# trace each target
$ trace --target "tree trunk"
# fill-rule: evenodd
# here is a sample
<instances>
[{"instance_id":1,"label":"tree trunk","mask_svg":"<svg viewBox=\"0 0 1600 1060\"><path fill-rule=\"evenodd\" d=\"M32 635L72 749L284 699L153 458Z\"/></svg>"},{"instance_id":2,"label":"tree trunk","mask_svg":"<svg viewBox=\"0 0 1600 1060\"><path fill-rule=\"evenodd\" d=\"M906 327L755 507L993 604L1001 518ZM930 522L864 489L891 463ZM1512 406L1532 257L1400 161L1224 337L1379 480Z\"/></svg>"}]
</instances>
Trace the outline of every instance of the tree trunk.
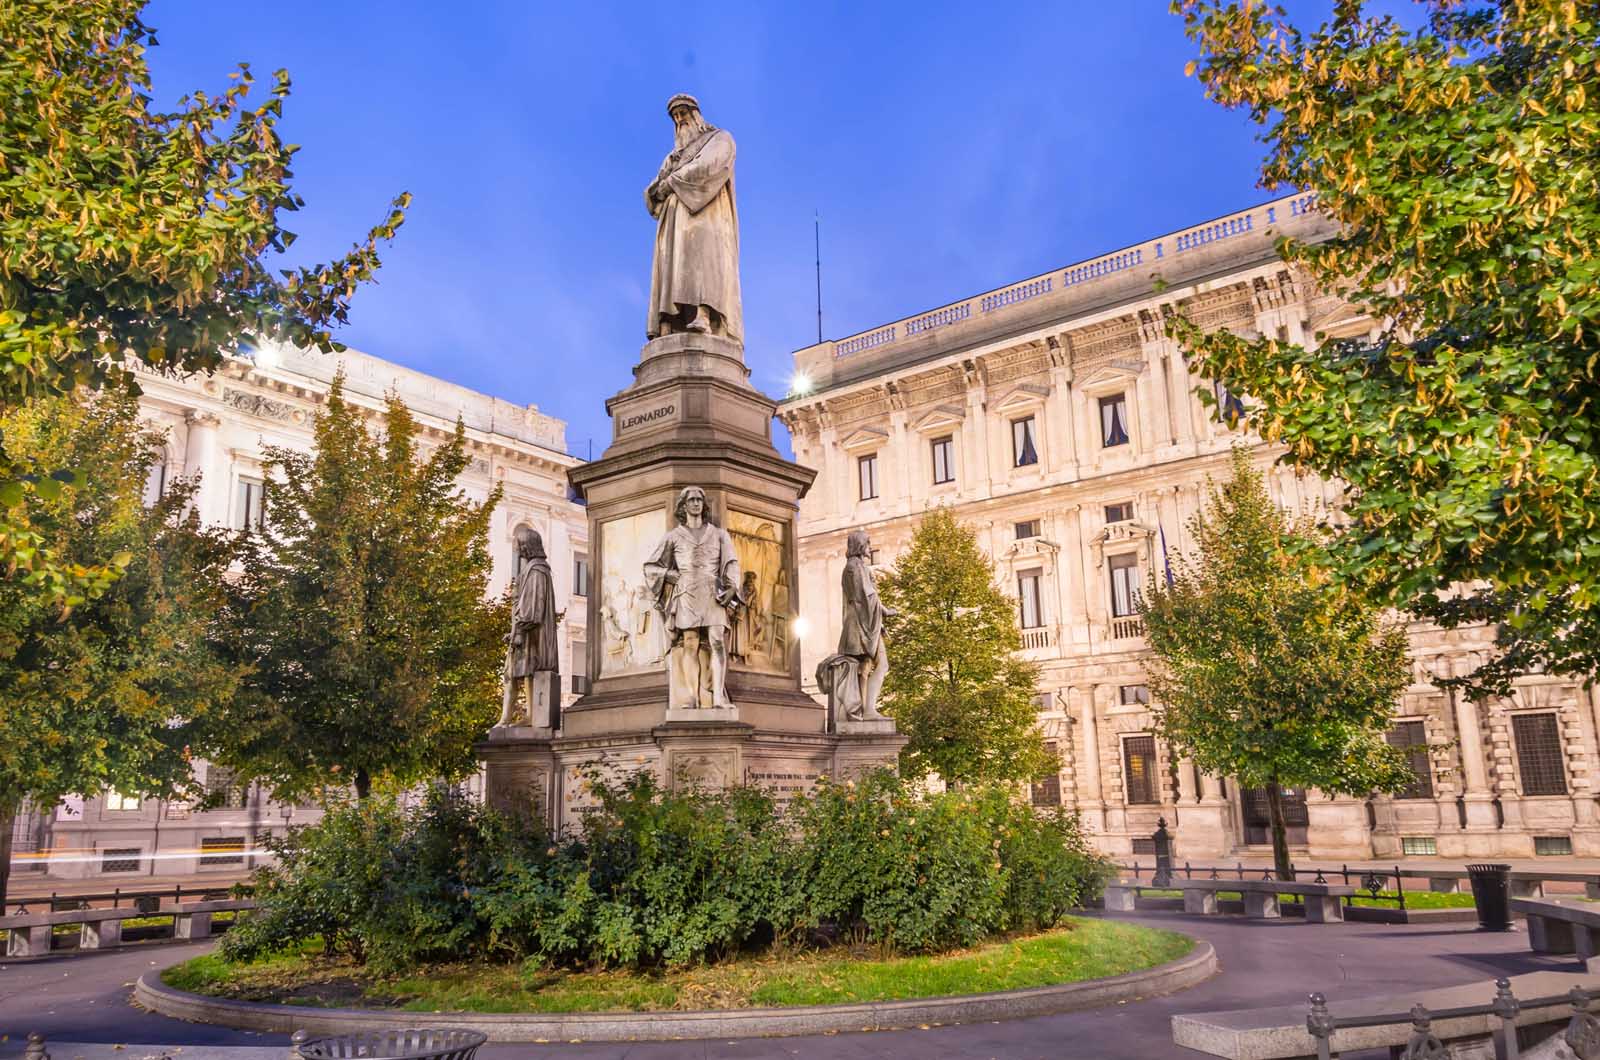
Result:
<instances>
[{"instance_id":1,"label":"tree trunk","mask_svg":"<svg viewBox=\"0 0 1600 1060\"><path fill-rule=\"evenodd\" d=\"M16 804L0 804L0 916L4 916L8 897L8 886L10 873L15 821L18 808Z\"/></svg>"},{"instance_id":2,"label":"tree trunk","mask_svg":"<svg viewBox=\"0 0 1600 1060\"><path fill-rule=\"evenodd\" d=\"M1294 875L1288 851L1287 835L1281 787L1276 777L1266 784L1270 820L1275 872L1276 877L1281 881L1293 881Z\"/></svg>"},{"instance_id":3,"label":"tree trunk","mask_svg":"<svg viewBox=\"0 0 1600 1060\"><path fill-rule=\"evenodd\" d=\"M371 783L371 777L366 769L357 769L354 776L354 783L358 800L362 802L366 801L370 795Z\"/></svg>"}]
</instances>

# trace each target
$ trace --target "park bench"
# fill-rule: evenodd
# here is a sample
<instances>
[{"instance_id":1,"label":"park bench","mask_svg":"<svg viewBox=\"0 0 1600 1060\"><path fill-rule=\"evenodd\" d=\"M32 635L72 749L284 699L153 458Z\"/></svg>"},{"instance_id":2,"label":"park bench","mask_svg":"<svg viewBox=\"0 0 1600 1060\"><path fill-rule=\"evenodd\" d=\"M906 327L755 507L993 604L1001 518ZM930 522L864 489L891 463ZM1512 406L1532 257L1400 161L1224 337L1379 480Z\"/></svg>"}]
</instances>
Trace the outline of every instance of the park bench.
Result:
<instances>
[{"instance_id":1,"label":"park bench","mask_svg":"<svg viewBox=\"0 0 1600 1060\"><path fill-rule=\"evenodd\" d=\"M1556 954L1574 954L1584 962L1600 954L1600 905L1573 900L1533 898L1513 898L1510 903L1512 914L1526 917L1530 947L1535 953Z\"/></svg>"},{"instance_id":2,"label":"park bench","mask_svg":"<svg viewBox=\"0 0 1600 1060\"><path fill-rule=\"evenodd\" d=\"M1357 888L1340 884L1259 880L1204 880L1183 879L1170 881L1164 889L1182 891L1185 913L1215 916L1219 911L1218 892L1239 892L1243 899L1246 917L1273 920L1282 916L1278 896L1287 894L1302 897L1307 923L1343 922L1344 918L1342 899L1356 895ZM1111 882L1105 889L1105 908L1109 911L1133 911L1136 892L1141 888L1151 890L1151 885L1123 879Z\"/></svg>"},{"instance_id":3,"label":"park bench","mask_svg":"<svg viewBox=\"0 0 1600 1060\"><path fill-rule=\"evenodd\" d=\"M208 938L212 933L214 913L229 911L239 912L255 908L254 900L236 899L186 903L152 913L138 908L85 909L19 914L0 918L0 927L7 931L6 956L11 957L37 956L50 953L55 927L63 925L80 925L79 949L87 950L112 948L121 944L123 923L128 920L157 916L171 916L174 920L174 938L188 940Z\"/></svg>"},{"instance_id":4,"label":"park bench","mask_svg":"<svg viewBox=\"0 0 1600 1060\"><path fill-rule=\"evenodd\" d=\"M1495 1058L1494 1038L1504 1039L1517 1028L1541 1027L1557 1031L1570 1020L1592 1029L1594 1017L1588 1012L1588 999L1600 986L1600 976L1585 973L1541 971L1501 980L1436 989L1402 997L1382 996L1328 1002L1314 994L1309 1012L1306 1004L1179 1015L1172 1018L1173 1041L1180 1046L1231 1060L1280 1060L1334 1056L1388 1048L1393 1056ZM1551 1049L1523 1047L1523 1059L1562 1055L1550 1040ZM1431 1038L1438 1041L1445 1051L1434 1051L1424 1047ZM1586 1059L1596 1054L1588 1051L1578 1054Z\"/></svg>"}]
</instances>

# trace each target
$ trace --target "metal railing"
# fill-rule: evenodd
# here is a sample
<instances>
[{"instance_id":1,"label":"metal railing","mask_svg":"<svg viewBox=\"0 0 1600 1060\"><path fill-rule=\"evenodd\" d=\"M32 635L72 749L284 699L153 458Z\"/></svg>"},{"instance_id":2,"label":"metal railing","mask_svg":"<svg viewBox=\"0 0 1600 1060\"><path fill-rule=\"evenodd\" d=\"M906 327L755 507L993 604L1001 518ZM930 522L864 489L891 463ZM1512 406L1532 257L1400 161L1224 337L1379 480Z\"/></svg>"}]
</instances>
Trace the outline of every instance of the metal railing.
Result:
<instances>
[{"instance_id":1,"label":"metal railing","mask_svg":"<svg viewBox=\"0 0 1600 1060\"><path fill-rule=\"evenodd\" d=\"M1433 1030L1433 1022L1477 1016L1493 1016L1500 1022L1490 1036L1499 1040L1497 1055L1508 1060L1520 1060L1521 1050L1517 1020L1521 1012L1569 1004L1573 1012L1563 1033L1567 1045L1580 1060L1600 1059L1600 1022L1589 1010L1595 994L1575 986L1569 993L1525 1000L1516 999L1507 978L1498 978L1495 1000L1486 1004L1434 1010L1416 1004L1408 1012L1356 1017L1337 1017L1332 1014L1322 993L1310 994L1306 1029L1316 1044L1318 1060L1333 1060L1333 1039L1339 1030L1398 1025L1410 1022L1412 1030L1407 1042L1399 1054L1400 1060L1425 1060L1452 1055Z\"/></svg>"},{"instance_id":2,"label":"metal railing","mask_svg":"<svg viewBox=\"0 0 1600 1060\"><path fill-rule=\"evenodd\" d=\"M170 898L175 905L185 901L219 900L236 897L250 897L254 887L243 882L185 887L181 885L163 889L124 890L119 887L110 892L61 895L53 891L48 897L39 895L7 899L0 915L20 915L39 910L31 907L43 907L48 911L67 911L93 908L108 902L110 908L120 908L124 903L152 913L159 909L162 901Z\"/></svg>"}]
</instances>

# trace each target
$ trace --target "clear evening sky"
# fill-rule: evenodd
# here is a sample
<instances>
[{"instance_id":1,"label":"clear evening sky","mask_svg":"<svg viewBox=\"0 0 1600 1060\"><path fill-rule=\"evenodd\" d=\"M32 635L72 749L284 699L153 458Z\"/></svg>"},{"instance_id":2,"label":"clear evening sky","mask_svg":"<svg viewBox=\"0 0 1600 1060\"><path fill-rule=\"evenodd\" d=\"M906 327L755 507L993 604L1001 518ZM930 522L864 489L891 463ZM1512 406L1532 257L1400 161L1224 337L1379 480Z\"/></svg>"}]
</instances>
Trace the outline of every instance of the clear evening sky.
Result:
<instances>
[{"instance_id":1,"label":"clear evening sky","mask_svg":"<svg viewBox=\"0 0 1600 1060\"><path fill-rule=\"evenodd\" d=\"M1164 0L966 4L882 2L621 4L414 0L155 0L144 13L162 45L150 53L158 104L170 104L189 89L220 89L234 63L248 61L263 86L280 66L294 78L281 130L298 145L295 186L308 205L289 219L296 261L334 256L381 217L392 194L410 190L415 203L375 285L360 291L341 340L358 349L567 419L570 451L598 455L610 437L603 400L630 381L643 333L654 225L641 196L673 139L664 103L676 91L697 95L707 120L735 135L747 352L756 385L776 396L787 391L792 351L817 339L812 218L821 214L824 334L835 338L1262 201L1256 170L1263 150L1244 117L1208 102L1182 68L1195 53ZM1296 17L1320 22L1328 3L1296 3Z\"/></svg>"}]
</instances>

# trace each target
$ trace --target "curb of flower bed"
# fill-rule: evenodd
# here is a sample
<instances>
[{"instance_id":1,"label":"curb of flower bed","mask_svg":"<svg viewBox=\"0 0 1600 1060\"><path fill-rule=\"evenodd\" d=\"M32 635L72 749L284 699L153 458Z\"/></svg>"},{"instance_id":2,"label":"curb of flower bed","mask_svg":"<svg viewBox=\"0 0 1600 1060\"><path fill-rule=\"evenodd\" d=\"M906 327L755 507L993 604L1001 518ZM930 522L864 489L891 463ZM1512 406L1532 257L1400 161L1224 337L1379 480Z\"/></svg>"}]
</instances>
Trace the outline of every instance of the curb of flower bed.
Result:
<instances>
[{"instance_id":1,"label":"curb of flower bed","mask_svg":"<svg viewBox=\"0 0 1600 1060\"><path fill-rule=\"evenodd\" d=\"M1209 979L1219 969L1212 945L1197 939L1193 951L1169 963L1114 977L993 993L848 1004L719 1010L594 1013L534 1013L406 1012L390 1010L330 1009L220 999L176 989L162 982L160 971L148 972L137 981L133 1001L156 1013L189 1021L263 1032L290 1033L300 1029L316 1035L421 1027L474 1029L499 1042L668 1040L782 1036L845 1031L874 1031L1038 1016L1079 1010L1177 992Z\"/></svg>"}]
</instances>

